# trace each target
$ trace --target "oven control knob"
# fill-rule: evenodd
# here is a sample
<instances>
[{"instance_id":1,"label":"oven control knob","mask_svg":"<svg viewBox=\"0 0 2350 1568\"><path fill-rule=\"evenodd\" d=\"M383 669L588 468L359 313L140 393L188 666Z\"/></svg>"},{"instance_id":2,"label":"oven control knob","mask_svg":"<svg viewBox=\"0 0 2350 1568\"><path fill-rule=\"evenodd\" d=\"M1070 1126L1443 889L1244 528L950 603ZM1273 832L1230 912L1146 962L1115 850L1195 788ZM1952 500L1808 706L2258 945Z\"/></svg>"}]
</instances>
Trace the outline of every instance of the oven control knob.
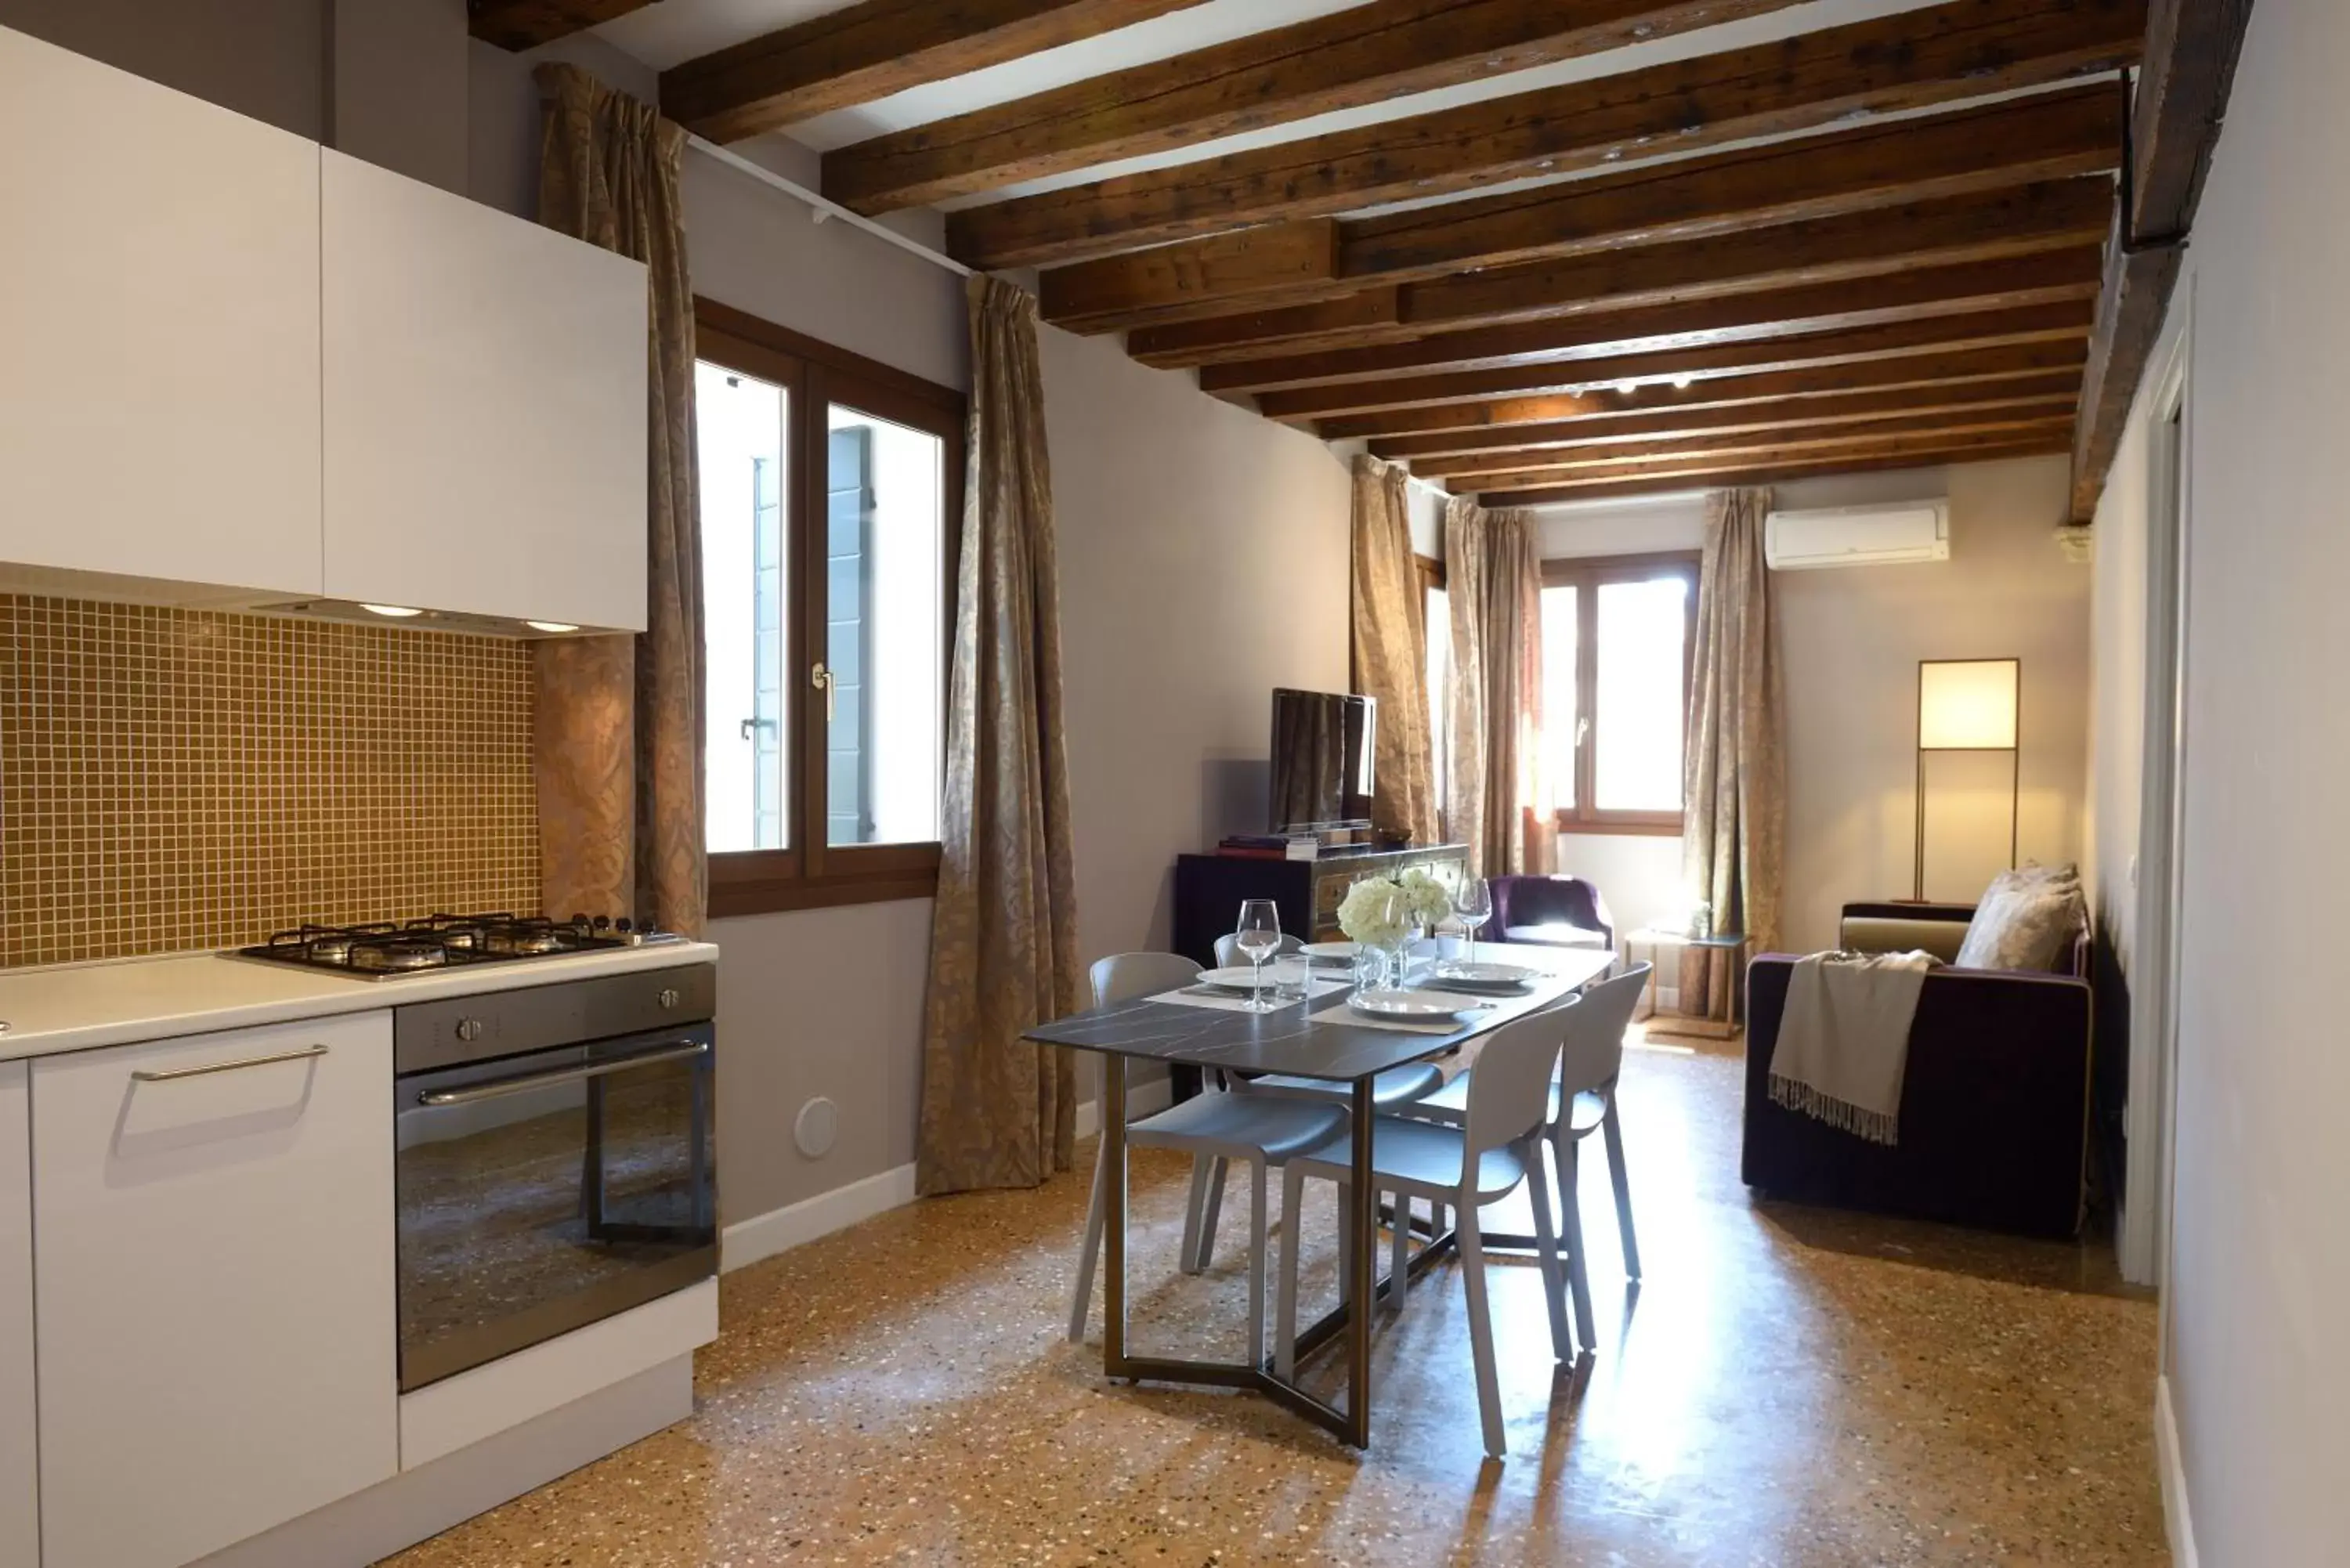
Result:
<instances>
[{"instance_id":1,"label":"oven control knob","mask_svg":"<svg viewBox=\"0 0 2350 1568\"><path fill-rule=\"evenodd\" d=\"M467 1017L460 1020L455 1026L455 1033L461 1041L470 1043L479 1039L484 1027L479 1019Z\"/></svg>"},{"instance_id":2,"label":"oven control knob","mask_svg":"<svg viewBox=\"0 0 2350 1568\"><path fill-rule=\"evenodd\" d=\"M664 1009L673 1009L680 1004L681 997L680 993L675 988L664 988L659 993L657 999L660 1006Z\"/></svg>"}]
</instances>

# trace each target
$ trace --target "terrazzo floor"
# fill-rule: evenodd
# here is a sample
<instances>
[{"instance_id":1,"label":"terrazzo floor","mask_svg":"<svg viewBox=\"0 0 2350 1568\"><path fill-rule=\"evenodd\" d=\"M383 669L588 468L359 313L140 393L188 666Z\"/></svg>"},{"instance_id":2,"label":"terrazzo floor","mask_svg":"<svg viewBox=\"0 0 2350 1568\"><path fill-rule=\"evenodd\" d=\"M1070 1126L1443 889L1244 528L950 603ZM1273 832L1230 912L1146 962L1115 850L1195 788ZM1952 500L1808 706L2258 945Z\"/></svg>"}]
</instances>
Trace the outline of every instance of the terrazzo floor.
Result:
<instances>
[{"instance_id":1,"label":"terrazzo floor","mask_svg":"<svg viewBox=\"0 0 2350 1568\"><path fill-rule=\"evenodd\" d=\"M1206 1564L2043 1564L2086 1568L2168 1563L2151 1435L2156 1307L2118 1285L2109 1252L1753 1201L1738 1180L1739 1047L1642 1044L1627 1054L1623 1102L1646 1281L1625 1288L1603 1163L1586 1159L1583 1209L1599 1311L1599 1346L1571 1370L1554 1363L1533 1266L1497 1265L1492 1282L1511 1458L1483 1460L1458 1265L1440 1263L1379 1326L1372 1449L1357 1455L1252 1395L1111 1386L1101 1377L1098 1303L1084 1345L1066 1342L1066 1295L1092 1159L1040 1190L924 1201L725 1278L722 1338L699 1357L695 1417L390 1560L399 1568L749 1568L768 1563ZM1226 1244L1204 1278L1173 1271L1186 1167L1170 1157L1137 1155L1134 1321L1137 1351L1237 1355L1244 1316L1245 1186L1227 1199ZM1307 1312L1330 1297L1336 1235L1330 1189L1307 1189Z\"/></svg>"}]
</instances>

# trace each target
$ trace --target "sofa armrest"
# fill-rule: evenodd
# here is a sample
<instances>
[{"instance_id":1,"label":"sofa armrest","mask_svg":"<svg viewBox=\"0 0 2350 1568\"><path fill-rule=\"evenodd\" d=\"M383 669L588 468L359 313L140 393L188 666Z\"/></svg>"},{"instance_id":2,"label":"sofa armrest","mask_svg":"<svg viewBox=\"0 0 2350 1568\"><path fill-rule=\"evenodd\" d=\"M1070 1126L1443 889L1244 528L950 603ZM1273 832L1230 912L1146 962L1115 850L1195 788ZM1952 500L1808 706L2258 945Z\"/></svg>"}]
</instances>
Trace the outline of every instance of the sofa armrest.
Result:
<instances>
[{"instance_id":1,"label":"sofa armrest","mask_svg":"<svg viewBox=\"0 0 2350 1568\"><path fill-rule=\"evenodd\" d=\"M1971 906L1950 904L1866 902L1844 905L1838 935L1838 947L1849 951L1876 953L1925 950L1948 962L1955 961L1975 911Z\"/></svg>"}]
</instances>

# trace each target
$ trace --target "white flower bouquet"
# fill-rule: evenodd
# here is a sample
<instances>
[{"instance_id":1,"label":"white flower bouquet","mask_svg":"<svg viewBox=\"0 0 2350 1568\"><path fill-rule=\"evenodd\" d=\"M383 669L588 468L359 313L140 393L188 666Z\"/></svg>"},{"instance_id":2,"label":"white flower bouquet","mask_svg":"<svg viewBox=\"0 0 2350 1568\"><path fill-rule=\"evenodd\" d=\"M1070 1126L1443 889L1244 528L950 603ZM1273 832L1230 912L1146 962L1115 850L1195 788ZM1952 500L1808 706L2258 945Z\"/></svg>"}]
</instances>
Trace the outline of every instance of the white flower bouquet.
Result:
<instances>
[{"instance_id":1,"label":"white flower bouquet","mask_svg":"<svg viewBox=\"0 0 2350 1568\"><path fill-rule=\"evenodd\" d=\"M1403 940L1414 927L1432 928L1451 911L1451 897L1445 887L1425 869L1413 867L1398 877L1369 877L1354 883L1337 910L1340 928L1350 940L1369 946L1387 950Z\"/></svg>"},{"instance_id":2,"label":"white flower bouquet","mask_svg":"<svg viewBox=\"0 0 2350 1568\"><path fill-rule=\"evenodd\" d=\"M1408 900L1396 882L1383 876L1361 878L1349 888L1337 911L1338 924L1347 938L1367 947L1388 949L1402 940L1411 922Z\"/></svg>"}]
</instances>

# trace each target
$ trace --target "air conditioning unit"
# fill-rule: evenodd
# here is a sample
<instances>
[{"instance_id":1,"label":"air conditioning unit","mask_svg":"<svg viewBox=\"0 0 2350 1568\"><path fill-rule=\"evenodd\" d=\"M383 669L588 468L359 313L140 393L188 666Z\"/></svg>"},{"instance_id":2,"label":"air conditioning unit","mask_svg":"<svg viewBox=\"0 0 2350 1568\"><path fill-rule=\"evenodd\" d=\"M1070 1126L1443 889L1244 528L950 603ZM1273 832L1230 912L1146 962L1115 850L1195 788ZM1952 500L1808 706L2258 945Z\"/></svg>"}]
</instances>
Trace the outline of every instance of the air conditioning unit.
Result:
<instances>
[{"instance_id":1,"label":"air conditioning unit","mask_svg":"<svg viewBox=\"0 0 2350 1568\"><path fill-rule=\"evenodd\" d=\"M1765 520L1766 565L1773 571L1943 561L1949 558L1949 511L1947 502L1934 501L1897 504L1773 512Z\"/></svg>"}]
</instances>

